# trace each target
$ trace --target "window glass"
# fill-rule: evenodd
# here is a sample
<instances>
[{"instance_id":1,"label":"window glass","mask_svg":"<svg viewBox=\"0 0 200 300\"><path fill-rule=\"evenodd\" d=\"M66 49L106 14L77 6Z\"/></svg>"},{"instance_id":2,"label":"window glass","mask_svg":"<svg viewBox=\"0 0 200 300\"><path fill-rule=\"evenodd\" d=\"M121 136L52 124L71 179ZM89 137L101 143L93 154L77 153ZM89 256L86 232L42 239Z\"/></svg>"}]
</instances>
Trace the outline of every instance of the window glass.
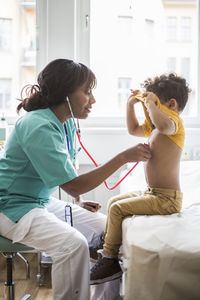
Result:
<instances>
[{"instance_id":1,"label":"window glass","mask_svg":"<svg viewBox=\"0 0 200 300\"><path fill-rule=\"evenodd\" d=\"M191 30L192 22L191 17L181 17L180 23L181 29L181 37L183 41L190 41L191 39Z\"/></svg>"},{"instance_id":2,"label":"window glass","mask_svg":"<svg viewBox=\"0 0 200 300\"><path fill-rule=\"evenodd\" d=\"M183 57L181 60L181 73L184 78L186 78L187 82L190 83L190 58L188 57Z\"/></svg>"},{"instance_id":3,"label":"window glass","mask_svg":"<svg viewBox=\"0 0 200 300\"><path fill-rule=\"evenodd\" d=\"M123 109L124 104L129 96L129 92L131 87L132 87L132 78L118 78L118 105L119 109Z\"/></svg>"},{"instance_id":4,"label":"window glass","mask_svg":"<svg viewBox=\"0 0 200 300\"><path fill-rule=\"evenodd\" d=\"M10 51L11 49L12 31L12 19L0 18L0 51Z\"/></svg>"},{"instance_id":5,"label":"window glass","mask_svg":"<svg viewBox=\"0 0 200 300\"><path fill-rule=\"evenodd\" d=\"M5 114L7 116L16 115L16 108L19 103L16 99L20 97L20 93L23 86L31 83L35 83L36 50L36 36L35 32L36 26L36 5L35 1L8 0L4 1L0 0L0 66L1 64L0 73L0 112Z\"/></svg>"},{"instance_id":6,"label":"window glass","mask_svg":"<svg viewBox=\"0 0 200 300\"><path fill-rule=\"evenodd\" d=\"M105 117L114 117L125 116L126 104L127 98L130 94L130 88L135 89L141 89L141 84L145 79L168 72L175 72L179 75L184 76L192 89L187 106L182 116L189 117L197 116L198 112L197 99L197 46L198 36L197 5L196 0L185 1L165 0L128 0L124 1L118 0L91 0L90 41L90 65L97 77L98 82L97 87L94 93L97 101L92 111L92 116Z\"/></svg>"},{"instance_id":7,"label":"window glass","mask_svg":"<svg viewBox=\"0 0 200 300\"><path fill-rule=\"evenodd\" d=\"M167 39L170 41L175 41L177 38L177 18L175 17L168 16L167 19L167 29L166 27L167 31Z\"/></svg>"},{"instance_id":8,"label":"window glass","mask_svg":"<svg viewBox=\"0 0 200 300\"><path fill-rule=\"evenodd\" d=\"M1 79L0 77L0 110L8 110L11 105L11 95L12 83L12 79Z\"/></svg>"},{"instance_id":9,"label":"window glass","mask_svg":"<svg viewBox=\"0 0 200 300\"><path fill-rule=\"evenodd\" d=\"M168 57L167 60L167 72L175 72L176 70L176 58L174 57Z\"/></svg>"}]
</instances>

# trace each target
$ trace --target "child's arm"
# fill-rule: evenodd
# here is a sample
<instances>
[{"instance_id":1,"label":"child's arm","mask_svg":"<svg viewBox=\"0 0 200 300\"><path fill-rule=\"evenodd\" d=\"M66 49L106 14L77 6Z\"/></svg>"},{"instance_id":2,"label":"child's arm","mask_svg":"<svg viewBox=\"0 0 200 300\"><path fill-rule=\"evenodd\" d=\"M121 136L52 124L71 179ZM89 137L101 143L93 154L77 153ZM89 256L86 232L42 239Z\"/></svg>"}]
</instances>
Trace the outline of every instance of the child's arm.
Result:
<instances>
[{"instance_id":1,"label":"child's arm","mask_svg":"<svg viewBox=\"0 0 200 300\"><path fill-rule=\"evenodd\" d=\"M144 131L141 125L139 125L137 118L136 118L134 106L140 100L138 100L133 96L138 93L137 92L136 90L128 99L127 104L127 112L126 116L127 126L129 134L140 137L144 137Z\"/></svg>"},{"instance_id":2,"label":"child's arm","mask_svg":"<svg viewBox=\"0 0 200 300\"><path fill-rule=\"evenodd\" d=\"M158 129L160 133L168 135L170 135L174 134L176 130L176 126L174 121L167 116L167 114L166 114L159 109L156 104L157 102L157 97L154 93L150 92L142 94L146 97L145 105L147 109L151 120L154 126Z\"/></svg>"}]
</instances>

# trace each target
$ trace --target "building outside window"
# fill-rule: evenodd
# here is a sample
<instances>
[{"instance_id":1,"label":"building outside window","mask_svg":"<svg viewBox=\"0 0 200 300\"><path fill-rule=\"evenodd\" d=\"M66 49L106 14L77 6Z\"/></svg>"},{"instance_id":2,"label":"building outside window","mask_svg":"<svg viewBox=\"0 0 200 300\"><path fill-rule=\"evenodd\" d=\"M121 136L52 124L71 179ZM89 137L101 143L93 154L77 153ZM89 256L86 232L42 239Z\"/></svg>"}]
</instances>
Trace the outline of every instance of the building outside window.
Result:
<instances>
[{"instance_id":1,"label":"building outside window","mask_svg":"<svg viewBox=\"0 0 200 300\"><path fill-rule=\"evenodd\" d=\"M191 36L192 22L191 17L181 17L181 21L180 19L181 25L180 23L181 29L181 40L184 41L191 41Z\"/></svg>"},{"instance_id":2,"label":"building outside window","mask_svg":"<svg viewBox=\"0 0 200 300\"><path fill-rule=\"evenodd\" d=\"M0 52L12 51L12 20L10 19L0 17Z\"/></svg>"},{"instance_id":3,"label":"building outside window","mask_svg":"<svg viewBox=\"0 0 200 300\"><path fill-rule=\"evenodd\" d=\"M184 57L182 58L181 59L181 72L182 76L186 79L189 84L190 82L190 58L188 57Z\"/></svg>"},{"instance_id":4,"label":"building outside window","mask_svg":"<svg viewBox=\"0 0 200 300\"><path fill-rule=\"evenodd\" d=\"M189 103L192 103L192 106L197 108L197 84L196 80L197 76L197 46L196 42L198 38L197 13L197 4L196 0L192 0L186 3L184 0L179 1L157 0L152 1L142 0L128 0L124 2L119 0L109 0L109 6L106 0L98 1L91 0L90 45L90 65L97 77L98 83L95 93L97 101L92 112L91 116L96 117L124 117L125 107L122 108L123 102L125 106L124 98L130 95L130 91L123 92L119 90L119 82L124 78L132 78L131 88L136 89L141 89L141 84L149 77L153 77L168 72L176 72L178 76L185 76L188 81L189 79L190 87L193 91L190 95ZM190 117L197 113L197 109L189 110L187 116ZM184 46L187 39L187 47ZM106 113L104 108L106 104ZM183 59L187 57L189 60Z\"/></svg>"},{"instance_id":5,"label":"building outside window","mask_svg":"<svg viewBox=\"0 0 200 300\"><path fill-rule=\"evenodd\" d=\"M87 0L90 4L89 19L89 32L90 44L89 49L83 49L89 53L89 63L91 68L97 76L98 83L94 93L97 100L90 117L115 118L124 117L125 107L121 107L129 93L128 88L126 91L119 88L120 80L131 78L131 89L141 89L141 84L146 78L155 76L170 71L174 71L178 74L186 76L189 81L192 92L188 101L192 103L193 109L188 111L187 117L194 117L197 113L197 67L198 63L197 56L198 23L197 14L197 0L183 1L156 0L152 1L146 0L103 0L99 1ZM19 98L21 89L26 83L36 83L36 1L6 0L8 1L0 1L0 78L8 78L12 80L10 109L6 112L15 114L18 102L14 99ZM46 22L48 35L52 34Z\"/></svg>"},{"instance_id":6,"label":"building outside window","mask_svg":"<svg viewBox=\"0 0 200 300\"><path fill-rule=\"evenodd\" d=\"M176 41L177 39L177 17L171 17L171 16L167 18L167 37L168 41Z\"/></svg>"},{"instance_id":7,"label":"building outside window","mask_svg":"<svg viewBox=\"0 0 200 300\"><path fill-rule=\"evenodd\" d=\"M119 110L120 108L124 110L125 105L126 107L127 98L128 98L130 94L130 90L132 87L132 78L127 77L125 78L121 78L123 77L119 78L118 79L118 102Z\"/></svg>"},{"instance_id":8,"label":"building outside window","mask_svg":"<svg viewBox=\"0 0 200 300\"><path fill-rule=\"evenodd\" d=\"M36 79L36 75L35 71L36 67L36 36L35 32L36 26L36 2L34 1L6 0L8 1L0 1L0 79L0 109L3 110L5 117L12 116L17 117L16 112L16 108L19 103L16 99L20 97L20 93L23 86L27 84L34 84Z\"/></svg>"},{"instance_id":9,"label":"building outside window","mask_svg":"<svg viewBox=\"0 0 200 300\"><path fill-rule=\"evenodd\" d=\"M133 32L133 25L132 27L133 21L133 17L129 15L125 16L127 15L121 15L119 16L118 17L118 24L119 36L123 37L126 36L130 36Z\"/></svg>"},{"instance_id":10,"label":"building outside window","mask_svg":"<svg viewBox=\"0 0 200 300\"><path fill-rule=\"evenodd\" d=\"M12 79L4 79L0 78L0 110L4 111L10 108L11 104L11 99L12 83Z\"/></svg>"},{"instance_id":11,"label":"building outside window","mask_svg":"<svg viewBox=\"0 0 200 300\"><path fill-rule=\"evenodd\" d=\"M154 24L155 26L154 20L149 19L145 19L146 29L146 35L148 38L152 38L151 37L154 33Z\"/></svg>"},{"instance_id":12,"label":"building outside window","mask_svg":"<svg viewBox=\"0 0 200 300\"><path fill-rule=\"evenodd\" d=\"M174 57L169 57L167 60L167 71L170 72L176 72L176 58Z\"/></svg>"}]
</instances>

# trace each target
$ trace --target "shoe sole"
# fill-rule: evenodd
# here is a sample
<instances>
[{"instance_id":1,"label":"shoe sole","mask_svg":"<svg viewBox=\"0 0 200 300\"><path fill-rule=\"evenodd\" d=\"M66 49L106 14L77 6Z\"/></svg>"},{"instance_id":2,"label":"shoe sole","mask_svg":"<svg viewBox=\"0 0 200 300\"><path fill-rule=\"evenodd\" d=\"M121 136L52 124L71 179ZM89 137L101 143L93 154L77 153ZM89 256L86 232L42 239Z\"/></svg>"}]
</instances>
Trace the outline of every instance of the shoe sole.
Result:
<instances>
[{"instance_id":1,"label":"shoe sole","mask_svg":"<svg viewBox=\"0 0 200 300\"><path fill-rule=\"evenodd\" d=\"M112 275L112 276L100 279L94 280L90 280L90 285L96 285L104 283L110 281L114 280L121 277L123 273L122 271L121 271L117 273Z\"/></svg>"}]
</instances>

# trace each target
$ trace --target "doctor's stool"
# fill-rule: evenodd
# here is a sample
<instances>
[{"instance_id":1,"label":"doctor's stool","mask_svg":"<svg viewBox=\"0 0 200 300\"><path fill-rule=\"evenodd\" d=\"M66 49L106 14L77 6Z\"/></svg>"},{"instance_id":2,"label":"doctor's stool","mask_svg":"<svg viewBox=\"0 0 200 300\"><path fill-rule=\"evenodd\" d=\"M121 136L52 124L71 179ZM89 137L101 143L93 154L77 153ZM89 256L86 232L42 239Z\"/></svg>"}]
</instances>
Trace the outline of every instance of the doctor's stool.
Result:
<instances>
[{"instance_id":1,"label":"doctor's stool","mask_svg":"<svg viewBox=\"0 0 200 300\"><path fill-rule=\"evenodd\" d=\"M7 280L4 284L7 290L7 299L5 300L15 300L14 287L15 283L13 281L13 267L12 269L13 262L13 258L16 254L17 255L26 263L27 269L26 278L30 278L30 274L28 261L22 256L20 252L34 250L33 248L24 245L19 243L14 243L13 245L12 241L0 235L0 251L2 255L6 258ZM22 297L18 300L30 300L32 299L30 295L28 294L27 294Z\"/></svg>"}]
</instances>

